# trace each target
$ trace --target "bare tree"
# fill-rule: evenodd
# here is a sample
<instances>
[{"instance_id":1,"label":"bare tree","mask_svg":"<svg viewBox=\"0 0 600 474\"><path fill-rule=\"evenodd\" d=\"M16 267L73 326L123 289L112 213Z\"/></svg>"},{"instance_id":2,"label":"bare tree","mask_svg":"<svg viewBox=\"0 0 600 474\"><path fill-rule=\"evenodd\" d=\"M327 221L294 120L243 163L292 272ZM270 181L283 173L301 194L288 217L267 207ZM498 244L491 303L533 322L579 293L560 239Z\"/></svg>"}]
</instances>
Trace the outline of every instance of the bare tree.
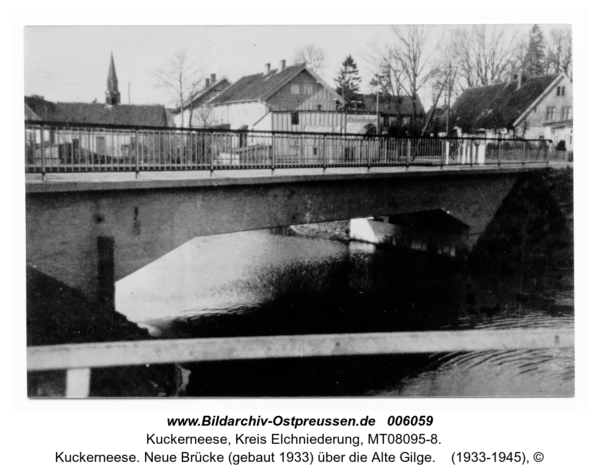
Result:
<instances>
[{"instance_id":1,"label":"bare tree","mask_svg":"<svg viewBox=\"0 0 600 474\"><path fill-rule=\"evenodd\" d=\"M571 80L573 79L572 48L572 34L570 28L561 28L559 29L554 29L550 32L546 55L547 58L548 72L555 73L564 72Z\"/></svg>"},{"instance_id":2,"label":"bare tree","mask_svg":"<svg viewBox=\"0 0 600 474\"><path fill-rule=\"evenodd\" d=\"M306 44L296 50L294 58L294 64L300 64L305 63L308 67L318 73L320 69L324 67L326 62L325 53L323 49L318 47L313 44Z\"/></svg>"},{"instance_id":3,"label":"bare tree","mask_svg":"<svg viewBox=\"0 0 600 474\"><path fill-rule=\"evenodd\" d=\"M442 53L439 59L435 74L432 81L432 96L435 100L431 110L432 116L435 117L437 104L441 99L440 109L445 110L445 123L438 123L439 126L443 126L446 136L449 136L450 115L449 112L451 103L460 95L458 91L458 69L454 67L452 57Z\"/></svg>"},{"instance_id":4,"label":"bare tree","mask_svg":"<svg viewBox=\"0 0 600 474\"><path fill-rule=\"evenodd\" d=\"M510 66L506 69L512 73L514 73L524 70L526 66L526 62L528 49L528 41L526 36L520 36L515 42L513 49L514 50L510 65Z\"/></svg>"},{"instance_id":5,"label":"bare tree","mask_svg":"<svg viewBox=\"0 0 600 474\"><path fill-rule=\"evenodd\" d=\"M388 90L399 97L401 92L410 97L412 104L412 124L416 126L416 120L418 93L435 74L437 69L434 59L439 47L439 41L434 43L431 36L431 27L422 25L407 25L405 26L393 26L392 30L394 37L394 41L386 46L385 55L380 58L382 76Z\"/></svg>"},{"instance_id":6,"label":"bare tree","mask_svg":"<svg viewBox=\"0 0 600 474\"><path fill-rule=\"evenodd\" d=\"M442 83L445 83L445 90L443 96L444 107L449 108L450 103L459 96L462 91L458 83L459 79L458 68L456 65L458 61L457 53L451 40L452 31L445 32L440 41L440 47L439 47L434 70L433 81L432 96L435 97L436 91Z\"/></svg>"},{"instance_id":7,"label":"bare tree","mask_svg":"<svg viewBox=\"0 0 600 474\"><path fill-rule=\"evenodd\" d=\"M380 92L380 98L379 99L381 103L388 103L391 110L396 110L397 121L400 126L402 108L403 102L408 95L407 89L403 83L404 79L402 68L396 59L389 55L378 59L379 64L378 69L369 85L376 91L378 89Z\"/></svg>"},{"instance_id":8,"label":"bare tree","mask_svg":"<svg viewBox=\"0 0 600 474\"><path fill-rule=\"evenodd\" d=\"M189 56L185 50L178 50L169 55L162 66L155 72L155 76L158 80L158 86L163 87L171 91L176 100L177 106L181 113L181 127L185 127L184 120L184 105L189 104L190 109L188 125L191 129L193 112L193 99L202 88L202 67L198 66Z\"/></svg>"},{"instance_id":9,"label":"bare tree","mask_svg":"<svg viewBox=\"0 0 600 474\"><path fill-rule=\"evenodd\" d=\"M211 107L206 105L201 105L201 106L193 110L193 118L196 123L201 123L203 128L207 128L212 125L212 121L214 116L213 111L215 110ZM192 116L192 113L189 115Z\"/></svg>"},{"instance_id":10,"label":"bare tree","mask_svg":"<svg viewBox=\"0 0 600 474\"><path fill-rule=\"evenodd\" d=\"M512 30L503 26L487 25L474 25L470 27L453 29L450 38L455 60L455 65L458 69L459 85L463 89L488 85L502 78L513 68L518 38Z\"/></svg>"}]
</instances>

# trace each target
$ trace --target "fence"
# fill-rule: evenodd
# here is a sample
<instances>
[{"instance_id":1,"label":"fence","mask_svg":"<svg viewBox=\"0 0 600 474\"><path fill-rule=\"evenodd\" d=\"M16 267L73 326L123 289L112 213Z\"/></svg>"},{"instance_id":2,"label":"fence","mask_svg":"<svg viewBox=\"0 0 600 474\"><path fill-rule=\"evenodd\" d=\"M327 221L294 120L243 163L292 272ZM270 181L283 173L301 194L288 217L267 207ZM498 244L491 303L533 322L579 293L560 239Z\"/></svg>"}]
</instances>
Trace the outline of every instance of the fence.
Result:
<instances>
[{"instance_id":1,"label":"fence","mask_svg":"<svg viewBox=\"0 0 600 474\"><path fill-rule=\"evenodd\" d=\"M562 157L551 151L547 140L494 139L472 138L398 138L381 135L365 135L299 132L274 132L114 126L25 121L25 168L27 173L50 173L83 172L195 170L311 168L401 166L495 165L541 163Z\"/></svg>"},{"instance_id":2,"label":"fence","mask_svg":"<svg viewBox=\"0 0 600 474\"><path fill-rule=\"evenodd\" d=\"M570 330L538 329L511 329L507 330L481 330L379 333L246 337L164 340L61 345L29 347L27 357L28 371L67 370L66 396L70 398L80 398L89 396L90 369L94 367L106 367L225 360L241 360L359 355L425 353L505 350L559 349L573 347L575 334Z\"/></svg>"}]
</instances>

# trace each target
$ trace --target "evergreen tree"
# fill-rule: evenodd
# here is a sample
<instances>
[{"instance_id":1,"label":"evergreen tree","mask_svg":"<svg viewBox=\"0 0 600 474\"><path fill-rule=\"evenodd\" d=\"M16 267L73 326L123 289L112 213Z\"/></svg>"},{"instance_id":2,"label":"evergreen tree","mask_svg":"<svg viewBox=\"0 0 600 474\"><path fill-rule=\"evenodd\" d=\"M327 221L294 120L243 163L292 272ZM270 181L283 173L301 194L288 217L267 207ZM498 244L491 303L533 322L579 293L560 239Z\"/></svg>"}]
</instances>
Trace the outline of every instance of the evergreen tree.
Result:
<instances>
[{"instance_id":1,"label":"evergreen tree","mask_svg":"<svg viewBox=\"0 0 600 474\"><path fill-rule=\"evenodd\" d=\"M545 74L546 70L545 45L545 41L543 33L540 27L536 23L532 28L529 34L529 41L527 51L524 59L523 68L525 72L532 76L536 76Z\"/></svg>"},{"instance_id":2,"label":"evergreen tree","mask_svg":"<svg viewBox=\"0 0 600 474\"><path fill-rule=\"evenodd\" d=\"M361 80L357 66L350 54L344 61L336 79L334 80L337 86L335 91L344 98L347 108L354 108L353 101L357 101L360 99L359 86Z\"/></svg>"}]
</instances>

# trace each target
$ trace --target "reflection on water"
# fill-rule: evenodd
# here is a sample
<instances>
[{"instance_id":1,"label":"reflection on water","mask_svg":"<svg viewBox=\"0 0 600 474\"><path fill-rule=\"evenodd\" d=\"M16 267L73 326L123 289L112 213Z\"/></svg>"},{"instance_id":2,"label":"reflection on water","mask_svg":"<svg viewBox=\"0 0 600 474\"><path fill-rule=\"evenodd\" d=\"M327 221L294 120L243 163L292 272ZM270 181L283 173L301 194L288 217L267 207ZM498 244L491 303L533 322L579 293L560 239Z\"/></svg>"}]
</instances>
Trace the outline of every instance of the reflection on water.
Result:
<instances>
[{"instance_id":1,"label":"reflection on water","mask_svg":"<svg viewBox=\"0 0 600 474\"><path fill-rule=\"evenodd\" d=\"M408 251L375 249L372 245L280 235L266 230L197 238L117 284L117 309L133 321L149 325L162 337L201 337L383 331L533 328L573 328L573 278L524 270L515 275L496 275L469 269L463 262ZM283 361L202 363L202 380L193 376L199 364L190 364L192 373L188 395L348 395L467 396L472 395L513 396L568 396L574 393L574 350L523 350L413 356L396 356Z\"/></svg>"},{"instance_id":2,"label":"reflection on water","mask_svg":"<svg viewBox=\"0 0 600 474\"><path fill-rule=\"evenodd\" d=\"M378 392L379 395L399 396L487 396L491 395L503 397L526 396L572 396L574 381L574 351L570 349L554 350L487 351L470 353L433 356L432 369L425 369L422 373L404 380L400 386Z\"/></svg>"}]
</instances>

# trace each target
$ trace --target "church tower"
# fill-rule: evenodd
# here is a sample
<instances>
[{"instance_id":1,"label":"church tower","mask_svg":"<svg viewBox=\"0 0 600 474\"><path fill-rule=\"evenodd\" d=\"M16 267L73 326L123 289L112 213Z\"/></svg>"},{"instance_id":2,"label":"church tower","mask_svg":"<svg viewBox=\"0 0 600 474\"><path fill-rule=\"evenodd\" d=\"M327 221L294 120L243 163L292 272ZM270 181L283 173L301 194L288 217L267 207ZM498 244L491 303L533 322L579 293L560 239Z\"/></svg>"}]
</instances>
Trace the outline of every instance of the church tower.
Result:
<instances>
[{"instance_id":1,"label":"church tower","mask_svg":"<svg viewBox=\"0 0 600 474\"><path fill-rule=\"evenodd\" d=\"M106 105L111 106L120 104L120 93L118 89L118 81L115 68L113 56L111 51L111 56L107 81L106 100Z\"/></svg>"}]
</instances>

